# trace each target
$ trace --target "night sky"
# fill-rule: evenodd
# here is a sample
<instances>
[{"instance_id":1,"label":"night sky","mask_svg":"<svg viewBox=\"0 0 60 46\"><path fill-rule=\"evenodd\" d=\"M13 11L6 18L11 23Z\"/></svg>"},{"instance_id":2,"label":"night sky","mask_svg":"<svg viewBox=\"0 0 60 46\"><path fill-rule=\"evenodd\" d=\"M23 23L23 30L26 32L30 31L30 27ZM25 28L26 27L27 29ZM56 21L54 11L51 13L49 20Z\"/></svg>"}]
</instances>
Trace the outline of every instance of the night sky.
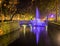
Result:
<instances>
[{"instance_id":1,"label":"night sky","mask_svg":"<svg viewBox=\"0 0 60 46\"><path fill-rule=\"evenodd\" d=\"M24 12L27 13L28 12L29 14L30 10L33 11L34 13L36 6L39 8L40 12L43 16L47 14L49 12L53 11L55 9L56 5L56 0L34 0L32 3L32 0L18 0L19 3L16 5L16 7L18 11L18 13ZM5 0L8 2L10 0ZM58 0L58 4L59 2L60 0ZM29 10L30 7L32 9Z\"/></svg>"},{"instance_id":2,"label":"night sky","mask_svg":"<svg viewBox=\"0 0 60 46\"><path fill-rule=\"evenodd\" d=\"M26 9L26 8L29 8L32 5L32 7L30 8L35 9L36 6L39 7L39 8L42 14L43 14L43 11L46 11L46 8L48 8L50 4L55 2L55 0L34 0L34 2L32 2L32 0L18 0L20 3L17 6L18 9ZM32 3L31 2L32 2ZM32 4L33 4L33 5Z\"/></svg>"},{"instance_id":3,"label":"night sky","mask_svg":"<svg viewBox=\"0 0 60 46\"><path fill-rule=\"evenodd\" d=\"M20 9L25 8L31 5L31 0L19 0L19 4L17 5L19 9L20 8L22 8Z\"/></svg>"}]
</instances>

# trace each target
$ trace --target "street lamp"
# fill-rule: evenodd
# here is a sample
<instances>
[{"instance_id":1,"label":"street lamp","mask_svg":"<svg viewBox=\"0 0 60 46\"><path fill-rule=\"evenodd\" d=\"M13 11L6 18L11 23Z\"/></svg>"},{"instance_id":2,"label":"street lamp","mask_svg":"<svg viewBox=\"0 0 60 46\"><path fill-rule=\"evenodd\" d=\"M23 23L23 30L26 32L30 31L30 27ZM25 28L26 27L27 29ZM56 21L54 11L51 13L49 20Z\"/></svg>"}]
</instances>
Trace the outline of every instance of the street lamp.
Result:
<instances>
[{"instance_id":1,"label":"street lamp","mask_svg":"<svg viewBox=\"0 0 60 46\"><path fill-rule=\"evenodd\" d=\"M2 0L0 0L0 9L1 7Z\"/></svg>"},{"instance_id":2,"label":"street lamp","mask_svg":"<svg viewBox=\"0 0 60 46\"><path fill-rule=\"evenodd\" d=\"M2 17L2 23L3 25L4 16L2 14L2 0L0 0L0 10L1 10L0 14Z\"/></svg>"},{"instance_id":3,"label":"street lamp","mask_svg":"<svg viewBox=\"0 0 60 46\"><path fill-rule=\"evenodd\" d=\"M58 0L56 0L56 23L58 19L57 16L58 18L58 9L57 11L58 7Z\"/></svg>"},{"instance_id":4,"label":"street lamp","mask_svg":"<svg viewBox=\"0 0 60 46\"><path fill-rule=\"evenodd\" d=\"M1 2L3 1L0 0L0 16L1 14Z\"/></svg>"}]
</instances>

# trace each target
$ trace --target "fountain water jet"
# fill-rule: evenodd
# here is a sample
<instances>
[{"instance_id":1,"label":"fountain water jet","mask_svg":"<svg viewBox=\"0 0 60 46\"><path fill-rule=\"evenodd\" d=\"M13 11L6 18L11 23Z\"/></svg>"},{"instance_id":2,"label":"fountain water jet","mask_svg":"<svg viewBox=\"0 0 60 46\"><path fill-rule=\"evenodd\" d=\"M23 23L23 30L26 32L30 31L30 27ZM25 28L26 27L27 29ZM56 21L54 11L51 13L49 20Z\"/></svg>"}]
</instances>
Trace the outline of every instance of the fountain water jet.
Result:
<instances>
[{"instance_id":1,"label":"fountain water jet","mask_svg":"<svg viewBox=\"0 0 60 46\"><path fill-rule=\"evenodd\" d=\"M36 9L36 15L34 20L30 20L28 23L29 24L24 25L26 21L20 21L20 25L23 25L24 29L24 36L25 34L26 25L30 26L31 31L30 29L30 31L34 33L36 36L36 40L37 46L39 41L40 36L42 33L40 32L45 32L42 30L47 30L47 26L46 28L47 24L47 21L41 21L40 18L39 11L37 7Z\"/></svg>"},{"instance_id":2,"label":"fountain water jet","mask_svg":"<svg viewBox=\"0 0 60 46\"><path fill-rule=\"evenodd\" d=\"M32 26L32 31L36 36L36 41L38 45L39 40L39 36L42 31L43 31L46 26L46 22L42 21L40 21L40 17L38 8L36 8L36 15L35 19L30 21ZM42 27L42 28L41 29L41 27Z\"/></svg>"}]
</instances>

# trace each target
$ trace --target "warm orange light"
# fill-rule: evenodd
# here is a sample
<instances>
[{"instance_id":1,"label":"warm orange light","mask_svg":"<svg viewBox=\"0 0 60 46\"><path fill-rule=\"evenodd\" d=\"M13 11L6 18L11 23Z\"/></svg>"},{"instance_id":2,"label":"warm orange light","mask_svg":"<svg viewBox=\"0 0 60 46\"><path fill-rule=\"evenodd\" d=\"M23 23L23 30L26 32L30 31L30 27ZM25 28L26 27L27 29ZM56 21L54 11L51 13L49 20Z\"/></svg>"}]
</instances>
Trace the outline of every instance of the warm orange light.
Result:
<instances>
[{"instance_id":1,"label":"warm orange light","mask_svg":"<svg viewBox=\"0 0 60 46\"><path fill-rule=\"evenodd\" d=\"M0 28L0 35L3 35L3 32Z\"/></svg>"},{"instance_id":2,"label":"warm orange light","mask_svg":"<svg viewBox=\"0 0 60 46\"><path fill-rule=\"evenodd\" d=\"M0 4L2 1L3 0L0 0Z\"/></svg>"},{"instance_id":3,"label":"warm orange light","mask_svg":"<svg viewBox=\"0 0 60 46\"><path fill-rule=\"evenodd\" d=\"M10 1L9 4L10 4L14 3Z\"/></svg>"},{"instance_id":4,"label":"warm orange light","mask_svg":"<svg viewBox=\"0 0 60 46\"><path fill-rule=\"evenodd\" d=\"M50 21L55 20L52 18L47 19Z\"/></svg>"},{"instance_id":5,"label":"warm orange light","mask_svg":"<svg viewBox=\"0 0 60 46\"><path fill-rule=\"evenodd\" d=\"M14 2L14 4L17 4L19 2Z\"/></svg>"},{"instance_id":6,"label":"warm orange light","mask_svg":"<svg viewBox=\"0 0 60 46\"><path fill-rule=\"evenodd\" d=\"M3 5L6 6L6 4Z\"/></svg>"}]
</instances>

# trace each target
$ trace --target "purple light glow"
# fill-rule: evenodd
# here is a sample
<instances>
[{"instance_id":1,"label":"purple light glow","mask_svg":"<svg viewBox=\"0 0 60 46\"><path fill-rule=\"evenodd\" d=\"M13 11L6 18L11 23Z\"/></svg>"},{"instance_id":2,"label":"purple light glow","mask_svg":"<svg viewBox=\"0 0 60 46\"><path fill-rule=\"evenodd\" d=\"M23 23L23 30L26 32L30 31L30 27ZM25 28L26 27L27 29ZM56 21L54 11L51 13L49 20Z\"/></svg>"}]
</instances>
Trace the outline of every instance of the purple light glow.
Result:
<instances>
[{"instance_id":1,"label":"purple light glow","mask_svg":"<svg viewBox=\"0 0 60 46\"><path fill-rule=\"evenodd\" d=\"M40 22L40 17L38 8L36 8L36 16L34 20L30 20L27 24L25 22L27 21L20 21L20 26L24 25L23 24L28 25L30 26L31 30L30 31L34 33L36 36L36 43L38 44L40 37L40 36L42 33L40 32L44 32L42 31L46 30L47 21L42 22L41 20ZM26 26L24 26L24 27L25 27ZM24 28L24 30L25 30L25 29Z\"/></svg>"},{"instance_id":2,"label":"purple light glow","mask_svg":"<svg viewBox=\"0 0 60 46\"><path fill-rule=\"evenodd\" d=\"M55 16L55 14L49 14L48 18L54 18Z\"/></svg>"},{"instance_id":3,"label":"purple light glow","mask_svg":"<svg viewBox=\"0 0 60 46\"><path fill-rule=\"evenodd\" d=\"M31 20L32 25L32 29L33 33L36 35L36 39L37 45L39 41L39 37L41 33L45 28L46 27L46 23L41 21L40 22L40 17L38 8L36 8L36 15L35 20Z\"/></svg>"},{"instance_id":4,"label":"purple light glow","mask_svg":"<svg viewBox=\"0 0 60 46\"><path fill-rule=\"evenodd\" d=\"M36 10L36 17L34 18L39 19L40 18L39 11L37 7Z\"/></svg>"},{"instance_id":5,"label":"purple light glow","mask_svg":"<svg viewBox=\"0 0 60 46\"><path fill-rule=\"evenodd\" d=\"M55 15L51 15L51 18L55 17L53 16Z\"/></svg>"},{"instance_id":6,"label":"purple light glow","mask_svg":"<svg viewBox=\"0 0 60 46\"><path fill-rule=\"evenodd\" d=\"M39 39L39 33L36 33L36 41L38 45Z\"/></svg>"}]
</instances>

